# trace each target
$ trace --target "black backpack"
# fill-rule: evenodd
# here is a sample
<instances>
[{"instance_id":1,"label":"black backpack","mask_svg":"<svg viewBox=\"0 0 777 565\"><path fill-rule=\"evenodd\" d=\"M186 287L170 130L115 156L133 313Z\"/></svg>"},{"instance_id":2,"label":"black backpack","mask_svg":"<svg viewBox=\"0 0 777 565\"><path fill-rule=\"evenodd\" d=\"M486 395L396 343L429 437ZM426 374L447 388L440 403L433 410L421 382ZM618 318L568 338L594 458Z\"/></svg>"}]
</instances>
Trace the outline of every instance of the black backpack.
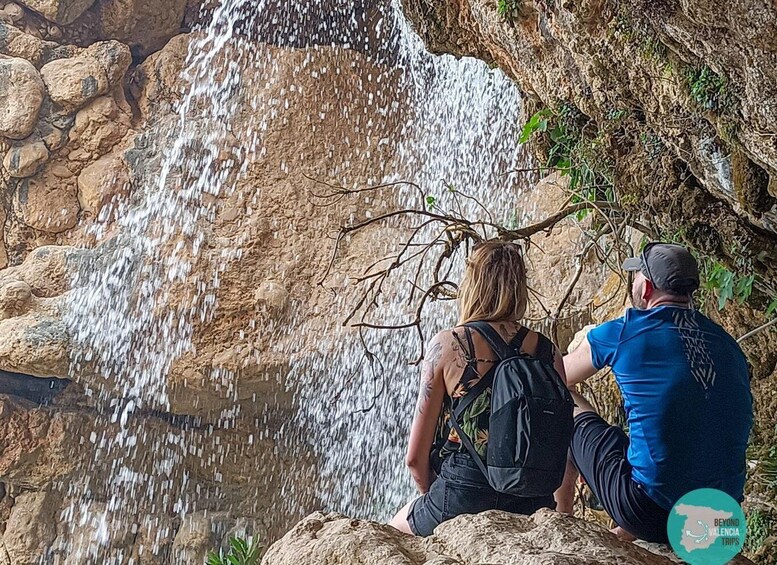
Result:
<instances>
[{"instance_id":1,"label":"black backpack","mask_svg":"<svg viewBox=\"0 0 777 565\"><path fill-rule=\"evenodd\" d=\"M551 495L562 484L573 428L573 413L574 401L558 373L545 358L552 359L553 345L541 335L538 350L544 345L551 355L531 356L519 353L521 344L528 331L523 328L509 346L487 322L471 322L465 326L477 330L487 342L499 360L488 372L460 401L450 420L460 439L487 479L492 488L499 492L522 497L537 497ZM479 456L470 438L463 432L458 421L470 405L488 386L492 387L486 463Z\"/></svg>"}]
</instances>

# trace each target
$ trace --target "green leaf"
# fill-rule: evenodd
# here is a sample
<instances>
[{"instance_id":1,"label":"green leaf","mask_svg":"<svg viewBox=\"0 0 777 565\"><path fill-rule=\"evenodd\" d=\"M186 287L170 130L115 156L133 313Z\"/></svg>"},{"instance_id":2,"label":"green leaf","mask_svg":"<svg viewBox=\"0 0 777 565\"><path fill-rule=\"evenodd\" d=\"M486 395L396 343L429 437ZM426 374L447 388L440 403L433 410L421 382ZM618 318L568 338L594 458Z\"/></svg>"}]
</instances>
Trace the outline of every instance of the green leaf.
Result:
<instances>
[{"instance_id":1,"label":"green leaf","mask_svg":"<svg viewBox=\"0 0 777 565\"><path fill-rule=\"evenodd\" d=\"M740 277L737 281L735 287L735 293L738 303L741 304L745 301L751 296L753 284L755 276L751 275L746 277Z\"/></svg>"},{"instance_id":2,"label":"green leaf","mask_svg":"<svg viewBox=\"0 0 777 565\"><path fill-rule=\"evenodd\" d=\"M724 267L719 276L718 283L718 309L723 310L728 300L734 297L734 274L726 269Z\"/></svg>"},{"instance_id":3,"label":"green leaf","mask_svg":"<svg viewBox=\"0 0 777 565\"><path fill-rule=\"evenodd\" d=\"M552 117L552 111L546 108L537 112L531 117L522 130L521 136L519 138L519 143L523 144L527 142L536 131L545 131L547 128L547 118Z\"/></svg>"},{"instance_id":4,"label":"green leaf","mask_svg":"<svg viewBox=\"0 0 777 565\"><path fill-rule=\"evenodd\" d=\"M777 297L775 297L768 306L766 310L766 314L767 316L771 316L776 310L777 312Z\"/></svg>"},{"instance_id":5,"label":"green leaf","mask_svg":"<svg viewBox=\"0 0 777 565\"><path fill-rule=\"evenodd\" d=\"M434 206L436 202L436 198L433 196L427 196L426 198L426 202L427 206L432 207Z\"/></svg>"}]
</instances>

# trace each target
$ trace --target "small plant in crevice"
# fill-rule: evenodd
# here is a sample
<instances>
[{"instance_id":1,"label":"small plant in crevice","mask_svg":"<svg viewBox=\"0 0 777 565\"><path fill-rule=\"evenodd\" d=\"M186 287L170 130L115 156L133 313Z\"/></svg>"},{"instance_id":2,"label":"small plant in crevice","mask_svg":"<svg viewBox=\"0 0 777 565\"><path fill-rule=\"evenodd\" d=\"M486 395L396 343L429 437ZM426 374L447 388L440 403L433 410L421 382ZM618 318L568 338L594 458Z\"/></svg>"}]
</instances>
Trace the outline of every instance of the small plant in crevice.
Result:
<instances>
[{"instance_id":1,"label":"small plant in crevice","mask_svg":"<svg viewBox=\"0 0 777 565\"><path fill-rule=\"evenodd\" d=\"M655 159L663 153L666 147L661 138L652 131L640 131L639 139L641 144L647 153L650 159Z\"/></svg>"},{"instance_id":2,"label":"small plant in crevice","mask_svg":"<svg viewBox=\"0 0 777 565\"><path fill-rule=\"evenodd\" d=\"M606 127L598 128L593 120L583 114L571 104L562 103L556 109L544 108L535 113L523 128L519 141L525 143L535 136L542 136L541 142L546 150L547 159L543 168L548 171L556 171L569 178L569 190L572 194L571 202L603 200L615 201L614 180L614 161L607 153L605 145L605 136L608 128L612 128L626 115L627 111L615 109L608 113ZM577 219L582 220L590 210L582 210L576 214Z\"/></svg>"},{"instance_id":3,"label":"small plant in crevice","mask_svg":"<svg viewBox=\"0 0 777 565\"><path fill-rule=\"evenodd\" d=\"M777 519L759 507L746 512L747 533L744 548L745 553L753 554L759 551L764 545L772 534L777 528Z\"/></svg>"},{"instance_id":4,"label":"small plant in crevice","mask_svg":"<svg viewBox=\"0 0 777 565\"><path fill-rule=\"evenodd\" d=\"M250 538L246 539L235 536L229 537L229 548L226 552L221 548L218 553L212 551L209 553L206 561L206 565L259 565L264 548L255 538Z\"/></svg>"},{"instance_id":5,"label":"small plant in crevice","mask_svg":"<svg viewBox=\"0 0 777 565\"><path fill-rule=\"evenodd\" d=\"M734 267L726 266L717 259L698 253L693 246L688 244L688 235L684 226L674 231L665 231L658 236L660 240L689 246L699 265L700 287L694 296L697 304L702 311L711 308L722 312L730 302L735 302L741 305L747 302L749 307L762 312L768 319L777 312L777 293L759 275L755 274L752 263L744 259L746 255L744 248L733 253L741 258ZM755 298L753 293L757 286L760 292ZM646 239L641 244L648 243Z\"/></svg>"},{"instance_id":6,"label":"small plant in crevice","mask_svg":"<svg viewBox=\"0 0 777 565\"><path fill-rule=\"evenodd\" d=\"M695 103L704 109L718 112L731 109L733 102L733 98L730 92L726 78L716 73L709 66L705 65L697 68L693 67L686 69L685 76L691 97Z\"/></svg>"},{"instance_id":7,"label":"small plant in crevice","mask_svg":"<svg viewBox=\"0 0 777 565\"><path fill-rule=\"evenodd\" d=\"M729 300L733 300L742 305L751 295L755 278L754 274L736 274L717 261L704 261L702 265L702 292L706 293L707 297L715 297L718 310L723 310Z\"/></svg>"},{"instance_id":8,"label":"small plant in crevice","mask_svg":"<svg viewBox=\"0 0 777 565\"><path fill-rule=\"evenodd\" d=\"M511 21L517 18L520 12L521 0L497 0L497 11L500 16L506 20Z\"/></svg>"}]
</instances>

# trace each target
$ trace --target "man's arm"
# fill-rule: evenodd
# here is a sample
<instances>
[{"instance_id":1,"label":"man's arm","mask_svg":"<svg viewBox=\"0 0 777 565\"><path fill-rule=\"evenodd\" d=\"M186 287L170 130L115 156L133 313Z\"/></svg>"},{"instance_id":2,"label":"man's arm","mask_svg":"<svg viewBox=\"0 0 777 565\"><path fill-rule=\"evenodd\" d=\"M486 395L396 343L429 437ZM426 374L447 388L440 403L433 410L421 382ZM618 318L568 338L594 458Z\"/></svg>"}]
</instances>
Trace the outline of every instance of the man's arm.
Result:
<instances>
[{"instance_id":1,"label":"man's arm","mask_svg":"<svg viewBox=\"0 0 777 565\"><path fill-rule=\"evenodd\" d=\"M443 342L439 333L429 344L427 353L422 363L421 375L418 399L411 429L406 462L421 494L426 493L435 477L430 465L430 452L434 439L437 424L446 390L443 375L443 367L441 361L443 354Z\"/></svg>"},{"instance_id":2,"label":"man's arm","mask_svg":"<svg viewBox=\"0 0 777 565\"><path fill-rule=\"evenodd\" d=\"M571 388L596 374L597 370L592 363L592 357L590 344L586 336L576 349L564 356L563 361L566 374L567 386Z\"/></svg>"}]
</instances>

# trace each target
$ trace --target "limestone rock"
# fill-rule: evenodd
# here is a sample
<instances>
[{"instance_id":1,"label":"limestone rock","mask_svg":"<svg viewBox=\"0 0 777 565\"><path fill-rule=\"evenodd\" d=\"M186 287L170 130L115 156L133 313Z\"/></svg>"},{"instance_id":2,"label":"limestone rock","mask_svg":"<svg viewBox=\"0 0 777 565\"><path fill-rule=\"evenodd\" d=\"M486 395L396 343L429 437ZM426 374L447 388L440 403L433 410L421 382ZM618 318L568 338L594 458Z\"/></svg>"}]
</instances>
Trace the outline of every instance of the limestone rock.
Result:
<instances>
[{"instance_id":1,"label":"limestone rock","mask_svg":"<svg viewBox=\"0 0 777 565\"><path fill-rule=\"evenodd\" d=\"M621 541L599 525L548 510L541 510L530 517L495 511L457 517L438 526L433 536L424 539L400 533L387 525L352 519L336 514L314 513L303 520L269 549L263 561L263 565L293 565L323 563L353 564L380 563L403 565L442 563L461 565L538 565L670 565L671 561L631 543Z\"/></svg>"},{"instance_id":2,"label":"limestone rock","mask_svg":"<svg viewBox=\"0 0 777 565\"><path fill-rule=\"evenodd\" d=\"M23 139L31 134L35 126L45 94L44 82L35 67L26 60L17 58L0 59L0 135L14 139Z\"/></svg>"},{"instance_id":3,"label":"limestone rock","mask_svg":"<svg viewBox=\"0 0 777 565\"><path fill-rule=\"evenodd\" d=\"M52 377L63 378L68 374L69 360L69 340L65 324L54 318L39 314L31 314L0 321L0 332L4 336L0 346L0 367L15 373L31 374L42 377Z\"/></svg>"},{"instance_id":4,"label":"limestone rock","mask_svg":"<svg viewBox=\"0 0 777 565\"><path fill-rule=\"evenodd\" d=\"M49 151L42 139L34 138L21 144L13 145L7 153L3 161L3 165L5 169L11 177L20 178L30 177L36 174L49 158Z\"/></svg>"},{"instance_id":5,"label":"limestone rock","mask_svg":"<svg viewBox=\"0 0 777 565\"><path fill-rule=\"evenodd\" d=\"M91 154L99 156L109 151L128 131L130 124L130 118L119 106L112 96L101 96L90 103L76 114L75 123L70 132L70 140Z\"/></svg>"},{"instance_id":6,"label":"limestone rock","mask_svg":"<svg viewBox=\"0 0 777 565\"><path fill-rule=\"evenodd\" d=\"M50 178L50 173L45 172L32 178L21 180L18 185L14 204L22 221L27 225L41 231L51 233L60 233L75 226L77 221L79 209L75 179L67 179L55 180Z\"/></svg>"},{"instance_id":7,"label":"limestone rock","mask_svg":"<svg viewBox=\"0 0 777 565\"><path fill-rule=\"evenodd\" d=\"M181 87L181 73L188 51L191 38L184 33L171 39L163 49L151 55L140 65L135 69L130 85L131 92L136 100L143 116L148 117L161 111L169 110L175 102L179 99Z\"/></svg>"},{"instance_id":8,"label":"limestone rock","mask_svg":"<svg viewBox=\"0 0 777 565\"><path fill-rule=\"evenodd\" d=\"M173 553L181 563L199 563L204 562L209 552L216 548L218 540L222 538L230 523L226 513L212 513L198 512L186 516L173 542L172 549Z\"/></svg>"},{"instance_id":9,"label":"limestone rock","mask_svg":"<svg viewBox=\"0 0 777 565\"><path fill-rule=\"evenodd\" d=\"M120 83L131 62L131 55L127 46L116 41L103 41L92 45L73 57L51 61L42 67L41 74L51 99L57 104L66 109L78 109L91 100L106 93L112 88Z\"/></svg>"},{"instance_id":10,"label":"limestone rock","mask_svg":"<svg viewBox=\"0 0 777 565\"><path fill-rule=\"evenodd\" d=\"M60 24L70 24L80 16L93 4L95 0L19 0L20 3L44 16L48 20Z\"/></svg>"},{"instance_id":11,"label":"limestone rock","mask_svg":"<svg viewBox=\"0 0 777 565\"><path fill-rule=\"evenodd\" d=\"M22 20L24 16L24 10L20 5L13 2L10 2L0 9L0 20L11 23L16 23Z\"/></svg>"},{"instance_id":12,"label":"limestone rock","mask_svg":"<svg viewBox=\"0 0 777 565\"><path fill-rule=\"evenodd\" d=\"M46 549L56 536L56 502L51 495L45 492L27 492L16 497L2 539L11 561L15 565L35 565L40 563L40 555L44 554Z\"/></svg>"},{"instance_id":13,"label":"limestone rock","mask_svg":"<svg viewBox=\"0 0 777 565\"><path fill-rule=\"evenodd\" d=\"M26 282L20 280L18 281L12 281L0 287L0 320L23 314L30 303L32 296L32 291L30 287Z\"/></svg>"},{"instance_id":14,"label":"limestone rock","mask_svg":"<svg viewBox=\"0 0 777 565\"><path fill-rule=\"evenodd\" d=\"M281 284L276 281L270 280L262 283L257 289L254 294L254 299L262 306L264 306L276 313L282 310L288 302L289 298L289 293Z\"/></svg>"},{"instance_id":15,"label":"limestone rock","mask_svg":"<svg viewBox=\"0 0 777 565\"><path fill-rule=\"evenodd\" d=\"M73 459L77 430L68 427L77 423L67 416L57 415L37 409L36 403L10 397L3 394L0 398L0 416L4 425L0 428L0 472L6 482L17 484L27 489L44 489L46 485L70 472L76 463ZM30 531L28 535L33 536L34 532ZM34 544L36 540L29 540Z\"/></svg>"},{"instance_id":16,"label":"limestone rock","mask_svg":"<svg viewBox=\"0 0 777 565\"><path fill-rule=\"evenodd\" d=\"M6 249L5 244L5 231L6 213L4 208L0 207L0 270L4 269L8 263L8 258Z\"/></svg>"},{"instance_id":17,"label":"limestone rock","mask_svg":"<svg viewBox=\"0 0 777 565\"><path fill-rule=\"evenodd\" d=\"M101 36L113 38L127 43L144 54L158 50L166 43L169 38L180 32L187 0L172 0L161 3L157 0L112 0L99 3L97 13Z\"/></svg>"},{"instance_id":18,"label":"limestone rock","mask_svg":"<svg viewBox=\"0 0 777 565\"><path fill-rule=\"evenodd\" d=\"M0 20L0 36L2 40L0 44L0 54L27 60L37 68L52 60L72 56L80 49L72 45L60 45L52 41L46 41L30 33L25 32L10 24Z\"/></svg>"},{"instance_id":19,"label":"limestone rock","mask_svg":"<svg viewBox=\"0 0 777 565\"><path fill-rule=\"evenodd\" d=\"M118 156L111 153L102 157L82 170L78 178L78 199L82 210L94 215L98 214L103 205L110 201L114 196L127 193L129 189L129 173L126 163Z\"/></svg>"},{"instance_id":20,"label":"limestone rock","mask_svg":"<svg viewBox=\"0 0 777 565\"><path fill-rule=\"evenodd\" d=\"M0 273L0 286L22 280L29 286L35 296L45 298L53 298L61 295L71 288L73 276L78 269L91 267L95 252L91 250L67 246L40 246L31 252L22 264Z\"/></svg>"}]
</instances>

